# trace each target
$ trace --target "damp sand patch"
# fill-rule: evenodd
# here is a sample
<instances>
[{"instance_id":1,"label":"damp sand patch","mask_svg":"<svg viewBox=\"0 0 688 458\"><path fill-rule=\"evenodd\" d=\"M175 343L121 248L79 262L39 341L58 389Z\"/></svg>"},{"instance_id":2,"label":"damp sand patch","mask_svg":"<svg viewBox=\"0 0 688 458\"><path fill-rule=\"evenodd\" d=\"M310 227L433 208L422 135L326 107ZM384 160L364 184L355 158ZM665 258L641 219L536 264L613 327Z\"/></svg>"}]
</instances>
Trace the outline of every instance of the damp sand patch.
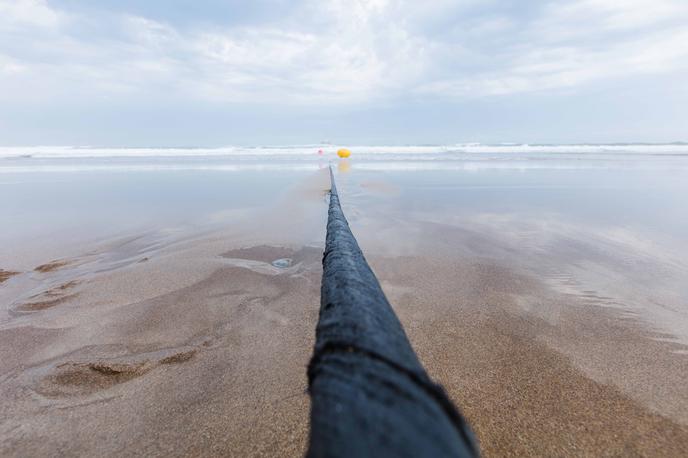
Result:
<instances>
[{"instance_id":1,"label":"damp sand patch","mask_svg":"<svg viewBox=\"0 0 688 458\"><path fill-rule=\"evenodd\" d=\"M4 282L10 278L19 274L19 272L13 271L9 271L1 269L0 270L0 284Z\"/></svg>"},{"instance_id":2,"label":"damp sand patch","mask_svg":"<svg viewBox=\"0 0 688 458\"><path fill-rule=\"evenodd\" d=\"M33 270L41 273L47 273L55 271L60 269L68 265L70 261L60 260L55 260L48 263L40 265Z\"/></svg>"}]
</instances>

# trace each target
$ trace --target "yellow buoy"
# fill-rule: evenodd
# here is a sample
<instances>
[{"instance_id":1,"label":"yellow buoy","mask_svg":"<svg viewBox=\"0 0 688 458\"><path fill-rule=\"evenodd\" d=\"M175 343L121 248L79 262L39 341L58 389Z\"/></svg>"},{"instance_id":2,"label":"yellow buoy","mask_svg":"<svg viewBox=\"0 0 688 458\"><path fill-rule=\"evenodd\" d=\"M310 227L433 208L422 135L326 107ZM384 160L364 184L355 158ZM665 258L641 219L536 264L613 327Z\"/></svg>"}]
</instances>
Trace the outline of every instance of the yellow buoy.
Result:
<instances>
[{"instance_id":1,"label":"yellow buoy","mask_svg":"<svg viewBox=\"0 0 688 458\"><path fill-rule=\"evenodd\" d=\"M337 153L340 158L346 158L350 157L351 153L348 149L342 148L343 149L339 149Z\"/></svg>"}]
</instances>

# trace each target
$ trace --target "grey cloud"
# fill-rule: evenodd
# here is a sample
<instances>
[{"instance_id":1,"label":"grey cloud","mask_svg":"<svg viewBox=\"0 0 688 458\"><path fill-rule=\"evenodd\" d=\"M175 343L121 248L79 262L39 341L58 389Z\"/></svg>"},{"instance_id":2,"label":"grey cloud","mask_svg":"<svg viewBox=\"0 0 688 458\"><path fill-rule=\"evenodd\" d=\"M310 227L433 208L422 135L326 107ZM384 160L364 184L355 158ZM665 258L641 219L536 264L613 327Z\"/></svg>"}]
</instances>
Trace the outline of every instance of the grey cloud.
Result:
<instances>
[{"instance_id":1,"label":"grey cloud","mask_svg":"<svg viewBox=\"0 0 688 458\"><path fill-rule=\"evenodd\" d=\"M343 116L360 109L387 113L388 108L410 109L418 104L445 112L447 104L456 107L490 107L514 97L529 97L536 93L561 98L577 92L584 94L626 82L642 93L654 78L671 81L677 88L675 100L666 100L668 112L685 96L688 67L688 6L681 0L474 1L337 0L288 2L279 0L190 2L179 0L167 2L101 1L85 4L71 0L0 0L0 116L8 117L18 106L68 110L84 104L102 112L146 106L146 110L165 109L171 104L226 110L260 111L264 106L286 114L326 111ZM532 111L542 108L539 98L532 97ZM614 122L612 109L607 122Z\"/></svg>"}]
</instances>

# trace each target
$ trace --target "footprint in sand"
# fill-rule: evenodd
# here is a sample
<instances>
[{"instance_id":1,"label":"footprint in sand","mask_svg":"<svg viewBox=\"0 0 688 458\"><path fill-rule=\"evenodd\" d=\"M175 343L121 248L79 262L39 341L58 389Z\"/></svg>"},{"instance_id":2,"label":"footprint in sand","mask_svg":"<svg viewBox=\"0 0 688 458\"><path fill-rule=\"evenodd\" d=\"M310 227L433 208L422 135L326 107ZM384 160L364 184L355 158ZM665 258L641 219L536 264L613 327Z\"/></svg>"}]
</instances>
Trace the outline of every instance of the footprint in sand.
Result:
<instances>
[{"instance_id":1,"label":"footprint in sand","mask_svg":"<svg viewBox=\"0 0 688 458\"><path fill-rule=\"evenodd\" d=\"M155 352L108 359L101 359L90 361L70 361L59 364L50 369L47 375L42 377L35 388L36 392L47 397L65 397L92 394L132 380L139 377L160 366L183 363L193 358L198 352L198 348L186 347L187 348L168 349Z\"/></svg>"},{"instance_id":2,"label":"footprint in sand","mask_svg":"<svg viewBox=\"0 0 688 458\"><path fill-rule=\"evenodd\" d=\"M63 303L75 297L78 293L72 293L71 290L80 283L78 280L72 280L55 287L34 295L29 298L29 300L23 303L14 309L15 312L35 312L51 308Z\"/></svg>"}]
</instances>

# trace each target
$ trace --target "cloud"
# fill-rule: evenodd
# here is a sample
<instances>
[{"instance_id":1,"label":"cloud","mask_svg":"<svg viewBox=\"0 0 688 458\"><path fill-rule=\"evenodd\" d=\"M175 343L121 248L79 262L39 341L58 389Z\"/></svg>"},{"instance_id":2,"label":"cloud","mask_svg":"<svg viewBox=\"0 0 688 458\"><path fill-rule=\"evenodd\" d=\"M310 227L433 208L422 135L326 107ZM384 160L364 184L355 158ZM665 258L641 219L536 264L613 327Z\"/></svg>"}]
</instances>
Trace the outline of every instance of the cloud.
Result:
<instances>
[{"instance_id":1,"label":"cloud","mask_svg":"<svg viewBox=\"0 0 688 458\"><path fill-rule=\"evenodd\" d=\"M422 83L418 89L424 93L460 97L513 94L576 87L600 80L622 79L626 76L669 72L687 69L688 39L683 21L688 18L688 7L682 3L668 0L653 2L642 0L619 1L581 0L573 2L550 2L532 17L517 25L521 29L515 30L512 22L509 44L491 50L495 63L488 69ZM504 20L505 28L510 23Z\"/></svg>"},{"instance_id":2,"label":"cloud","mask_svg":"<svg viewBox=\"0 0 688 458\"><path fill-rule=\"evenodd\" d=\"M6 56L0 55L0 75L15 75L21 73L26 69L23 66L13 59Z\"/></svg>"},{"instance_id":3,"label":"cloud","mask_svg":"<svg viewBox=\"0 0 688 458\"><path fill-rule=\"evenodd\" d=\"M62 20L62 14L49 7L45 0L0 0L0 27L3 29L26 27L53 28L58 26Z\"/></svg>"},{"instance_id":4,"label":"cloud","mask_svg":"<svg viewBox=\"0 0 688 458\"><path fill-rule=\"evenodd\" d=\"M72 100L77 95L97 99L165 100L172 98L201 101L208 104L251 103L294 105L343 105L373 103L403 97L428 97L473 98L574 88L600 81L624 79L629 74L667 73L685 70L688 59L688 33L683 25L688 18L688 7L683 0L601 0L547 1L507 8L504 2L457 2L441 0L419 3L400 0L335 0L327 2L307 0L298 3L280 20L222 23L194 22L172 25L161 20L124 13L95 14L77 10L59 10L44 0L0 0L0 100Z\"/></svg>"},{"instance_id":5,"label":"cloud","mask_svg":"<svg viewBox=\"0 0 688 458\"><path fill-rule=\"evenodd\" d=\"M549 28L558 28L560 33L564 31L573 35L578 35L591 26L595 29L604 31L636 29L648 26L654 26L660 23L675 22L679 26L681 17L685 18L688 8L688 4L680 0L578 0L569 2L552 2L546 9L544 17L549 23Z\"/></svg>"}]
</instances>

